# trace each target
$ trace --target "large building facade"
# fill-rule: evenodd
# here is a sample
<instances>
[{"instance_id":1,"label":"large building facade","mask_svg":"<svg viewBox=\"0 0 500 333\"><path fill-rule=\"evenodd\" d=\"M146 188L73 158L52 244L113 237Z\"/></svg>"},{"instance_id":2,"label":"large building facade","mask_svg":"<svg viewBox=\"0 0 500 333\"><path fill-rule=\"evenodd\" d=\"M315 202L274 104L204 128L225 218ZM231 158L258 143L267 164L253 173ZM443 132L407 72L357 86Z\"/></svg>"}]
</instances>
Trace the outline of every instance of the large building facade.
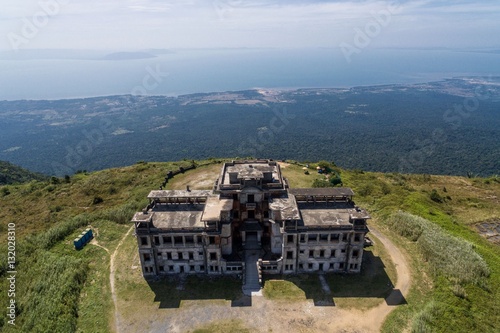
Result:
<instances>
[{"instance_id":1,"label":"large building facade","mask_svg":"<svg viewBox=\"0 0 500 333\"><path fill-rule=\"evenodd\" d=\"M143 273L146 276L152 276L185 273L190 274L250 274L255 267L258 274L288 274L306 272L359 272L361 268L365 236L368 231L366 222L370 217L365 210L358 208L352 200L354 194L350 188L302 188L290 189L277 162L266 160L235 161L224 164L212 190L153 190L148 196L150 203L143 211L135 214L133 218Z\"/></svg>"}]
</instances>

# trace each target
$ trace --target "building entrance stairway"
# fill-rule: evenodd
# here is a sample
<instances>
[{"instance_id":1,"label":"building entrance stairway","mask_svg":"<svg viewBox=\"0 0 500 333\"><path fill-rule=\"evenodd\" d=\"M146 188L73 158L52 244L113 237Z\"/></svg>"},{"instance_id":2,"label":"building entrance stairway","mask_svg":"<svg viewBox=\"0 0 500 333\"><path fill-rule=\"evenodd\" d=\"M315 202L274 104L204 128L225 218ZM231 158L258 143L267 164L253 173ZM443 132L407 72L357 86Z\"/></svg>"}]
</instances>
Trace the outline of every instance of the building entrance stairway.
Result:
<instances>
[{"instance_id":1,"label":"building entrance stairway","mask_svg":"<svg viewBox=\"0 0 500 333\"><path fill-rule=\"evenodd\" d=\"M245 247L244 245L245 255L245 279L243 289L243 293L250 296L253 295L260 294L261 289L261 285L259 281L258 262L260 255L260 247L257 239L257 235L253 235L249 234L246 238Z\"/></svg>"}]
</instances>

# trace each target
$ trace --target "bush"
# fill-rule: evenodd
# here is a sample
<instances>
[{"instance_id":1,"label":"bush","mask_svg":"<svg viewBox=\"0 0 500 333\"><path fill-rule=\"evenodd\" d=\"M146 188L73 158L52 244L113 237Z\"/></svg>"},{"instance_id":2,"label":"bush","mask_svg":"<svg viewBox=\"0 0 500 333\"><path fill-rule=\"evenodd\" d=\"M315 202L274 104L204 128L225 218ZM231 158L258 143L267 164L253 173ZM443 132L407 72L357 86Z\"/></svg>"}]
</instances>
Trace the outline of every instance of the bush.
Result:
<instances>
[{"instance_id":1,"label":"bush","mask_svg":"<svg viewBox=\"0 0 500 333\"><path fill-rule=\"evenodd\" d=\"M50 179L50 184L54 184L55 185L60 184L60 179L54 176L53 175Z\"/></svg>"},{"instance_id":2,"label":"bush","mask_svg":"<svg viewBox=\"0 0 500 333\"><path fill-rule=\"evenodd\" d=\"M434 189L431 191L430 198L431 200L438 203L443 203L444 201L443 197L440 196L436 189Z\"/></svg>"},{"instance_id":3,"label":"bush","mask_svg":"<svg viewBox=\"0 0 500 333\"><path fill-rule=\"evenodd\" d=\"M328 181L321 179L315 179L312 184L312 187L315 188L321 188L330 187L330 185Z\"/></svg>"},{"instance_id":4,"label":"bush","mask_svg":"<svg viewBox=\"0 0 500 333\"><path fill-rule=\"evenodd\" d=\"M63 240L65 237L69 236L72 232L81 227L89 224L89 217L85 213L80 215L76 216L71 219L61 223L51 228L45 232L40 234L32 239L31 243L35 246L44 249L49 249L53 246L59 241Z\"/></svg>"},{"instance_id":5,"label":"bush","mask_svg":"<svg viewBox=\"0 0 500 333\"><path fill-rule=\"evenodd\" d=\"M424 220L424 219L404 213L397 213L397 214L392 216L392 217L389 221L394 231L395 231L402 236L406 237L412 241L417 241L423 232L422 221L419 221L419 219Z\"/></svg>"},{"instance_id":6,"label":"bush","mask_svg":"<svg viewBox=\"0 0 500 333\"><path fill-rule=\"evenodd\" d=\"M434 274L441 274L453 282L461 284L468 283L473 283L479 286L484 285L484 278L488 277L490 272L487 264L481 256L474 251L472 244L448 234L439 227L426 219L403 212L398 212L391 217L388 222L399 234L413 241L417 241L418 246L425 260L429 262L430 267Z\"/></svg>"},{"instance_id":7,"label":"bush","mask_svg":"<svg viewBox=\"0 0 500 333\"><path fill-rule=\"evenodd\" d=\"M92 201L92 204L95 205L102 203L104 201L102 197L98 196L95 196Z\"/></svg>"},{"instance_id":8,"label":"bush","mask_svg":"<svg viewBox=\"0 0 500 333\"><path fill-rule=\"evenodd\" d=\"M373 186L370 182L370 184L365 184L362 186L357 190L357 194L363 197L369 196L373 191Z\"/></svg>"},{"instance_id":9,"label":"bush","mask_svg":"<svg viewBox=\"0 0 500 333\"><path fill-rule=\"evenodd\" d=\"M435 331L431 327L430 323L432 322L432 318L436 315L437 309L436 303L432 301L426 305L423 310L416 314L414 318L413 317L411 332L414 333L426 333Z\"/></svg>"},{"instance_id":10,"label":"bush","mask_svg":"<svg viewBox=\"0 0 500 333\"><path fill-rule=\"evenodd\" d=\"M2 196L6 196L10 194L11 193L8 187L2 187L1 194L2 192Z\"/></svg>"},{"instance_id":11,"label":"bush","mask_svg":"<svg viewBox=\"0 0 500 333\"><path fill-rule=\"evenodd\" d=\"M68 256L60 256L44 250L36 256L36 261L31 262L30 276L23 291L19 304L21 314L22 332L75 332L78 314L78 302L81 290L85 281L88 265L85 261Z\"/></svg>"},{"instance_id":12,"label":"bush","mask_svg":"<svg viewBox=\"0 0 500 333\"><path fill-rule=\"evenodd\" d=\"M120 224L125 224L130 222L135 212L139 209L138 204L132 203L128 203L123 205L103 211L100 215L101 218Z\"/></svg>"},{"instance_id":13,"label":"bush","mask_svg":"<svg viewBox=\"0 0 500 333\"><path fill-rule=\"evenodd\" d=\"M391 189L387 183L383 182L381 186L381 190L384 195L387 195L391 193Z\"/></svg>"}]
</instances>

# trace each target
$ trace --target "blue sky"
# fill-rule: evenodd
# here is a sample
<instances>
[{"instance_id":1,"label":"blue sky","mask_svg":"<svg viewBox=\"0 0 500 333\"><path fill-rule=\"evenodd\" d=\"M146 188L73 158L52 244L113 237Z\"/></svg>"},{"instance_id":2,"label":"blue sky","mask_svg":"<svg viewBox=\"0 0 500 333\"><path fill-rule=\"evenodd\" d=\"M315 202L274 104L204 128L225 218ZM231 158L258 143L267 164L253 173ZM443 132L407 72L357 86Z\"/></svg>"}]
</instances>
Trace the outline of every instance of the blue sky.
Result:
<instances>
[{"instance_id":1,"label":"blue sky","mask_svg":"<svg viewBox=\"0 0 500 333\"><path fill-rule=\"evenodd\" d=\"M376 48L392 47L413 48L445 47L450 48L500 48L500 1L441 1L418 0L414 1L310 0L187 0L183 1L153 0L2 0L0 16L0 50L25 49L77 49L136 50L152 48L275 47L338 47L345 44L355 46L369 39L369 47Z\"/></svg>"}]
</instances>

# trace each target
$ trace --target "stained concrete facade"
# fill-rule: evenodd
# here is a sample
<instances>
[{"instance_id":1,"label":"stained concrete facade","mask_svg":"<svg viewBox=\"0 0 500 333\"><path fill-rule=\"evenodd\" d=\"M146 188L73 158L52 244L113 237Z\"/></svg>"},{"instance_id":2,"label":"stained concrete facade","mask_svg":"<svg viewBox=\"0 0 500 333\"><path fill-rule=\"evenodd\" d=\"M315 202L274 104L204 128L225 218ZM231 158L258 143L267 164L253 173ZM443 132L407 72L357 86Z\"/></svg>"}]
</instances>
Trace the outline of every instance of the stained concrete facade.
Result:
<instances>
[{"instance_id":1,"label":"stained concrete facade","mask_svg":"<svg viewBox=\"0 0 500 333\"><path fill-rule=\"evenodd\" d=\"M150 203L143 212L136 213L133 218L143 273L146 276L186 273L221 274L245 274L245 251L251 248L254 254L257 249L259 272L272 274L322 271L327 272L360 272L365 236L368 231L366 222L370 217L366 211L356 206L352 200L354 193L350 188L316 188L290 189L277 162L268 160L235 161L224 164L212 190L152 190L148 197Z\"/></svg>"}]
</instances>

